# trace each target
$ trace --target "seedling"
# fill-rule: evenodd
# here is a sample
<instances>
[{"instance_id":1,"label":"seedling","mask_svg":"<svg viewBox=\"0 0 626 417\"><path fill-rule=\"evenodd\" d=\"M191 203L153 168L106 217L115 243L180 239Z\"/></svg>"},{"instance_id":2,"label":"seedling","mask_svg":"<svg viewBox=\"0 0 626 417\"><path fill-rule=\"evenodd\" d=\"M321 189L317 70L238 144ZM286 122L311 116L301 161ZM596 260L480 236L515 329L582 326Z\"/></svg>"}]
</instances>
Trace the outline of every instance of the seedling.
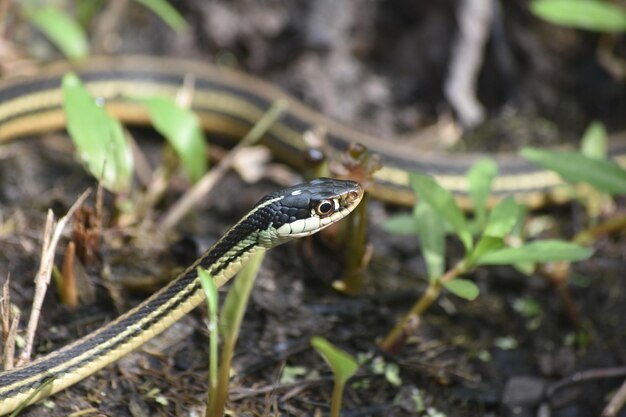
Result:
<instances>
[{"instance_id":1,"label":"seedling","mask_svg":"<svg viewBox=\"0 0 626 417\"><path fill-rule=\"evenodd\" d=\"M334 385L331 403L331 417L339 417L340 415L343 393L346 382L358 371L358 365L356 360L346 352L336 347L325 339L320 337L313 337L310 342L315 349L324 359L330 367L333 372L334 378Z\"/></svg>"},{"instance_id":2,"label":"seedling","mask_svg":"<svg viewBox=\"0 0 626 417\"><path fill-rule=\"evenodd\" d=\"M210 346L209 353L209 383L208 402L205 417L223 417L229 387L231 363L235 347L250 294L264 256L264 252L260 251L251 255L249 259L238 275L224 302L221 318L217 319L217 305L218 298L216 286L208 272L198 269L198 273L205 293L207 297L207 305L209 316ZM218 368L218 328L222 343L222 358Z\"/></svg>"},{"instance_id":3,"label":"seedling","mask_svg":"<svg viewBox=\"0 0 626 417\"><path fill-rule=\"evenodd\" d=\"M593 251L562 240L545 240L526 243L516 247L505 247L505 238L510 235L521 220L522 209L511 197L503 199L491 210L487 212L486 205L490 190L491 181L497 174L495 164L483 160L469 170L470 196L476 209L476 225L481 230L476 239L469 221L457 204L453 195L428 176L416 173L410 174L410 183L418 198L412 216L403 216L390 219L383 227L394 233L416 233L421 239L421 250L428 270L429 284L423 296L417 301L409 312L382 341L381 348L386 351L394 351L400 348L406 338L416 327L420 316L439 296L443 288L466 300L474 300L479 294L479 289L474 282L461 277L479 266L560 261L575 261L588 259ZM461 261L446 271L445 235L448 228L462 241L465 253Z\"/></svg>"}]
</instances>

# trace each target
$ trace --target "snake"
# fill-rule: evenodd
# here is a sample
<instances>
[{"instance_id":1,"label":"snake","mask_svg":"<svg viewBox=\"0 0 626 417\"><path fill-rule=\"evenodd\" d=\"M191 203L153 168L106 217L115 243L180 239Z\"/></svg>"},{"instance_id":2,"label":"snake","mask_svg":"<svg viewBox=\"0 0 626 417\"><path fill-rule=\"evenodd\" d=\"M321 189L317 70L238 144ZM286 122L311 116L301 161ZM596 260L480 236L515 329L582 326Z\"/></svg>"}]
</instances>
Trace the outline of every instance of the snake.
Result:
<instances>
[{"instance_id":1,"label":"snake","mask_svg":"<svg viewBox=\"0 0 626 417\"><path fill-rule=\"evenodd\" d=\"M416 149L413 145L375 136L345 125L316 111L263 80L231 69L204 63L168 58L137 56L93 57L79 65L64 62L48 64L34 74L23 74L0 80L0 144L19 138L63 129L65 125L61 79L69 71L75 71L97 100L105 104L108 112L127 124L149 124L149 113L137 98L159 96L174 97L192 80L191 107L206 130L229 137L242 137L273 103L281 99L288 103L287 109L265 136L264 141L277 157L299 168L307 168L307 153L312 145L305 139L307 132L324 129L324 143L333 150L344 151L353 143L360 143L380 158L381 168L374 173L374 181L368 185L368 192L382 200L409 205L414 204L415 196L409 185L409 172L422 172L430 175L462 201L468 197L469 187L465 174L472 164L486 155L450 155ZM312 234L338 221L352 211L363 198L363 186L348 180L318 179L271 194L263 199L191 266L168 285L127 313L71 344L23 366L0 373L0 414L6 414L23 405L31 404L71 385L122 357L162 331L203 301L204 296L197 273L197 267L208 269L218 286L229 280L252 253L265 250L291 239ZM512 195L529 206L538 206L558 196L557 190L564 184L557 174L537 167L514 155L493 155L500 174L493 180L492 191L495 196ZM608 155L626 166L626 141L618 140L611 143Z\"/></svg>"},{"instance_id":2,"label":"snake","mask_svg":"<svg viewBox=\"0 0 626 417\"><path fill-rule=\"evenodd\" d=\"M216 243L173 281L140 304L115 320L69 345L23 366L0 373L0 415L11 412L19 406L33 403L73 384L125 355L161 332L201 303L205 297L198 275L198 267L208 270L217 287L221 286L240 270L245 261L254 253L264 251L295 238L311 235L337 222L353 211L363 197L363 188L355 181L320 178L269 194L258 202L244 217L224 234Z\"/></svg>"},{"instance_id":3,"label":"snake","mask_svg":"<svg viewBox=\"0 0 626 417\"><path fill-rule=\"evenodd\" d=\"M312 109L268 82L232 69L201 62L169 58L142 56L90 57L79 66L61 62L49 64L33 74L14 76L0 81L0 144L15 138L62 129L65 125L61 79L69 71L75 71L93 95L106 105L106 110L126 124L149 125L149 113L137 98L158 96L174 98L188 79L193 81L190 107L198 116L203 127L208 131L234 138L241 138L275 101L284 100L289 104L280 120L272 126L264 139L266 144L278 158L300 168L307 168L307 152L311 147L304 133L324 129L324 141L331 150L344 151L353 143L360 143L380 158L381 168L373 174L374 180L367 191L375 197L398 204L414 205L415 195L409 184L409 172L421 172L432 176L445 188L454 193L461 206L469 207L469 184L466 174L471 165L488 155L498 165L498 176L493 180L491 190L495 199L510 195L530 207L538 207L552 201L561 201L568 197L562 193L563 181L555 172L540 168L514 154L452 154L418 149L412 142L379 137L343 124ZM618 137L611 140L607 155L626 167L626 140Z\"/></svg>"}]
</instances>

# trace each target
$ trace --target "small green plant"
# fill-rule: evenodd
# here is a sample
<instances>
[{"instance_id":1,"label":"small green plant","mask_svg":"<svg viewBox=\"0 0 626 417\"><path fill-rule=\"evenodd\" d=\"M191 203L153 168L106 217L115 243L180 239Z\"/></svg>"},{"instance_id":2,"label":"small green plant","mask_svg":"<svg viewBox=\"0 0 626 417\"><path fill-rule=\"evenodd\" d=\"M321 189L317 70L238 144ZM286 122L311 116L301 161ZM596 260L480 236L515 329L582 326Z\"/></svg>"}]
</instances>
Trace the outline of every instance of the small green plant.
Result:
<instances>
[{"instance_id":1,"label":"small green plant","mask_svg":"<svg viewBox=\"0 0 626 417\"><path fill-rule=\"evenodd\" d=\"M25 8L24 13L27 19L45 35L65 56L71 60L78 61L86 58L89 53L89 44L84 30L77 21L63 10L53 7L36 8L29 10Z\"/></svg>"},{"instance_id":2,"label":"small green plant","mask_svg":"<svg viewBox=\"0 0 626 417\"><path fill-rule=\"evenodd\" d=\"M619 6L610 2L598 0L536 0L531 3L531 11L537 16L557 25L567 27L599 32L621 32L626 30L626 10Z\"/></svg>"},{"instance_id":3,"label":"small green plant","mask_svg":"<svg viewBox=\"0 0 626 417\"><path fill-rule=\"evenodd\" d=\"M581 151L555 151L533 148L525 148L519 153L525 158L537 165L556 172L567 182L574 185L582 183L588 184L599 191L612 195L621 195L626 194L626 170L614 162L606 159L606 134L601 124L592 123L583 138L583 143Z\"/></svg>"},{"instance_id":4,"label":"small green plant","mask_svg":"<svg viewBox=\"0 0 626 417\"><path fill-rule=\"evenodd\" d=\"M603 206L610 197L620 195L626 195L626 169L614 162L607 159L607 143L606 132L602 124L595 122L589 126L584 134L580 151L554 151L532 148L525 148L521 150L520 154L533 163L542 167L556 172L565 181L569 184L569 193L585 207L590 218L589 227L578 233L574 240L575 242L590 245L598 236L621 230L626 229L626 216L613 216L602 222L598 222Z\"/></svg>"},{"instance_id":5,"label":"small green plant","mask_svg":"<svg viewBox=\"0 0 626 417\"><path fill-rule=\"evenodd\" d=\"M324 359L328 364L333 372L334 378L334 385L331 403L331 417L339 417L340 415L343 393L346 382L358 371L358 364L356 359L346 352L336 347L325 339L320 337L313 337L310 342L315 349Z\"/></svg>"},{"instance_id":6,"label":"small green plant","mask_svg":"<svg viewBox=\"0 0 626 417\"><path fill-rule=\"evenodd\" d=\"M124 193L130 190L133 171L133 158L131 149L126 139L124 130L120 122L113 118L101 107L97 105L95 100L89 93L78 77L74 73L65 74L62 83L62 88L64 100L64 109L67 121L67 128L73 141L80 159L87 170L99 180L105 188L117 193Z\"/></svg>"},{"instance_id":7,"label":"small green plant","mask_svg":"<svg viewBox=\"0 0 626 417\"><path fill-rule=\"evenodd\" d=\"M223 417L230 379L230 370L235 347L250 294L264 256L264 250L252 254L237 277L224 302L221 316L218 321L218 297L216 285L209 273L199 268L198 273L200 281L206 296L209 319L210 345L209 352L209 386L206 413L206 417ZM218 332L222 342L222 357L218 367Z\"/></svg>"},{"instance_id":8,"label":"small green plant","mask_svg":"<svg viewBox=\"0 0 626 417\"><path fill-rule=\"evenodd\" d=\"M562 240L540 240L522 244L516 247L506 247L506 238L512 234L516 225L523 221L524 210L510 197L503 199L491 210L486 209L492 181L498 171L492 161L483 161L472 167L468 174L470 193L476 212L474 225L471 224L457 204L453 195L428 176L416 173L410 174L410 183L418 198L412 215L392 218L383 226L390 232L400 234L415 233L421 238L421 249L427 268L429 284L423 296L417 301L409 312L382 341L381 348L389 352L398 349L419 321L419 317L437 299L444 288L462 298L473 301L479 294L479 289L474 282L462 277L477 267L487 265L522 264L557 261L577 261L590 258L592 250ZM461 240L465 252L463 258L455 265L446 271L445 234L449 229ZM472 233L472 229L478 229L481 233Z\"/></svg>"},{"instance_id":9,"label":"small green plant","mask_svg":"<svg viewBox=\"0 0 626 417\"><path fill-rule=\"evenodd\" d=\"M104 187L116 193L125 193L130 191L134 164L132 151L123 128L118 121L107 114L106 110L99 106L76 75L71 73L64 76L63 81L64 106L68 129L81 160L89 172L101 181ZM196 115L189 110L181 107L169 99L157 97L139 99L147 108L156 130L160 132L177 154L190 178L196 181L207 171L206 140Z\"/></svg>"},{"instance_id":10,"label":"small green plant","mask_svg":"<svg viewBox=\"0 0 626 417\"><path fill-rule=\"evenodd\" d=\"M27 2L19 8L19 12L70 60L79 61L87 58L89 51L89 42L85 30L92 18L97 17L97 11L102 8L103 2L91 1L77 1L75 17L63 9L56 6L34 7L32 2ZM134 0L138 3L150 10L168 25L173 31L180 32L187 28L187 23L177 10L166 0Z\"/></svg>"}]
</instances>

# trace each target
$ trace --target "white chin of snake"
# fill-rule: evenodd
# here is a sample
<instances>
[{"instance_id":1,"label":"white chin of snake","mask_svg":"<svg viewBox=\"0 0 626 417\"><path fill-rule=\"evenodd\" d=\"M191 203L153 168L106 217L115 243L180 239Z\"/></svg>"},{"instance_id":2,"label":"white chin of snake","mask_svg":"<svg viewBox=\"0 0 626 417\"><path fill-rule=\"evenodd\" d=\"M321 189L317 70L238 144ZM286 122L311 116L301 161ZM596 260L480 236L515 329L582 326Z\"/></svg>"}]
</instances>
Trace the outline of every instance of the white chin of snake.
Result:
<instances>
[{"instance_id":1,"label":"white chin of snake","mask_svg":"<svg viewBox=\"0 0 626 417\"><path fill-rule=\"evenodd\" d=\"M344 217L350 212L345 209L340 209L327 217L319 218L321 217L310 217L306 219L297 220L294 222L282 225L277 231L280 236L293 237L303 237L308 236L326 227Z\"/></svg>"}]
</instances>

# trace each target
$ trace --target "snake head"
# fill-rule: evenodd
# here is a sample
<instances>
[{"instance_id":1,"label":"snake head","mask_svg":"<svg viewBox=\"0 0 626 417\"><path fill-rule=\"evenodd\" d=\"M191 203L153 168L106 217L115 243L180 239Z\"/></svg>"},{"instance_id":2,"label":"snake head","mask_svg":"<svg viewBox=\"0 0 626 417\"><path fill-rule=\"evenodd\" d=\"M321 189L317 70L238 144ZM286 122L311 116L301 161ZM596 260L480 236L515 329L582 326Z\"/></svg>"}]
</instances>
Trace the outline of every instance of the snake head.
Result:
<instances>
[{"instance_id":1,"label":"snake head","mask_svg":"<svg viewBox=\"0 0 626 417\"><path fill-rule=\"evenodd\" d=\"M266 201L273 201L267 206L273 214L271 222L272 228L281 240L290 238L307 236L317 232L345 217L356 208L363 196L363 187L354 181L325 178L320 178L282 190L266 197Z\"/></svg>"}]
</instances>

